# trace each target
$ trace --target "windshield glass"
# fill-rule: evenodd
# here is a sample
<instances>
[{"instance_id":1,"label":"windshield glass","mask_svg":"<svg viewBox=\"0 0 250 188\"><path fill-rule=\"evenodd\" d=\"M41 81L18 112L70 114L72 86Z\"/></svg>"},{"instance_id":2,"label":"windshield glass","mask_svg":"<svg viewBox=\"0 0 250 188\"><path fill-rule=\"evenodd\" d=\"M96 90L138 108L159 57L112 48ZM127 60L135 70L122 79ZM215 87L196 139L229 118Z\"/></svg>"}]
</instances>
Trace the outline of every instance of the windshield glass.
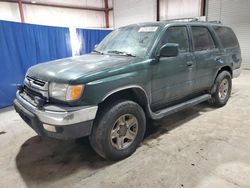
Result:
<instances>
[{"instance_id":1,"label":"windshield glass","mask_svg":"<svg viewBox=\"0 0 250 188\"><path fill-rule=\"evenodd\" d=\"M133 56L145 56L149 48L158 28L158 26L128 26L130 27L125 27L117 29L112 32L98 45L94 51L105 54L115 54Z\"/></svg>"}]
</instances>

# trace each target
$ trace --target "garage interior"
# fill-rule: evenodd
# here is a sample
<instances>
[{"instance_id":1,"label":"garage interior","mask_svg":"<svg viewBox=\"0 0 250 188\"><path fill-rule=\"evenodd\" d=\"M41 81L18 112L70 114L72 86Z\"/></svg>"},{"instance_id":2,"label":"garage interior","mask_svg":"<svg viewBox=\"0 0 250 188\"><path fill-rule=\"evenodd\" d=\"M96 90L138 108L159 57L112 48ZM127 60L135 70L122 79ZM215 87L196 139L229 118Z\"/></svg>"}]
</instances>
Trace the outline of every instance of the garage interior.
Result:
<instances>
[{"instance_id":1,"label":"garage interior","mask_svg":"<svg viewBox=\"0 0 250 188\"><path fill-rule=\"evenodd\" d=\"M0 66L0 74L1 78L0 85L0 170L0 187L125 187L186 187L195 188L250 187L250 116L250 39L248 35L250 27L250 1L246 0L115 0L66 0L62 1L54 0L0 0ZM224 25L230 26L234 31L239 41L242 57L241 76L233 80L233 89L227 105L221 108L212 108L206 102L169 116L158 121L151 121L144 140L135 153L128 158L118 162L107 161L96 154L90 146L87 138L65 141L40 137L23 121L13 108L13 100L15 99L16 85L22 83L26 72L30 66L50 60L82 55L91 52L94 48L104 37L115 29L129 24L174 19L189 18L193 17L206 21L219 21Z\"/></svg>"}]
</instances>

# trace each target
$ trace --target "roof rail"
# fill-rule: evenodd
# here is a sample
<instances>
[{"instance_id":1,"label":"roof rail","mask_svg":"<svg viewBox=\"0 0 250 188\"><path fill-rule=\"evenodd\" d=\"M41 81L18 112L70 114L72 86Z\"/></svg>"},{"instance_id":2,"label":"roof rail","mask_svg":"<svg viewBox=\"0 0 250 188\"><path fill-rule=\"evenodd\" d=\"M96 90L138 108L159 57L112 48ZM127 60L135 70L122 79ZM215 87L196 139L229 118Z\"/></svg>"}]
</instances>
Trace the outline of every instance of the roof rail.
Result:
<instances>
[{"instance_id":1,"label":"roof rail","mask_svg":"<svg viewBox=\"0 0 250 188\"><path fill-rule=\"evenodd\" d=\"M193 17L195 18L182 18L174 19L164 20L167 21L173 21L188 22L204 22L213 23L222 24L222 22L218 20L212 21L206 21L201 19L197 17Z\"/></svg>"},{"instance_id":2,"label":"roof rail","mask_svg":"<svg viewBox=\"0 0 250 188\"><path fill-rule=\"evenodd\" d=\"M165 21L183 21L190 22L195 21L199 21L199 19L197 18L180 18L176 19L170 19Z\"/></svg>"},{"instance_id":3,"label":"roof rail","mask_svg":"<svg viewBox=\"0 0 250 188\"><path fill-rule=\"evenodd\" d=\"M209 23L213 23L222 24L222 22L218 20L214 20L216 21L208 21Z\"/></svg>"}]
</instances>

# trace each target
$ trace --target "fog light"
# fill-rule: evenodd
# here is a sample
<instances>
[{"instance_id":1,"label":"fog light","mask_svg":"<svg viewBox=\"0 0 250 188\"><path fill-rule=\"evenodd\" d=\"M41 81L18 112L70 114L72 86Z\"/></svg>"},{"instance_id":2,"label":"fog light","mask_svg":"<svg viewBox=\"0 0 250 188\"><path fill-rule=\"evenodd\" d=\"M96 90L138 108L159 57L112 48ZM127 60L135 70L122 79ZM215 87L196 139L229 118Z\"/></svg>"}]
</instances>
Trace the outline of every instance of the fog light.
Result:
<instances>
[{"instance_id":1,"label":"fog light","mask_svg":"<svg viewBox=\"0 0 250 188\"><path fill-rule=\"evenodd\" d=\"M56 130L55 126L46 124L43 124L44 129L51 132L56 132Z\"/></svg>"}]
</instances>

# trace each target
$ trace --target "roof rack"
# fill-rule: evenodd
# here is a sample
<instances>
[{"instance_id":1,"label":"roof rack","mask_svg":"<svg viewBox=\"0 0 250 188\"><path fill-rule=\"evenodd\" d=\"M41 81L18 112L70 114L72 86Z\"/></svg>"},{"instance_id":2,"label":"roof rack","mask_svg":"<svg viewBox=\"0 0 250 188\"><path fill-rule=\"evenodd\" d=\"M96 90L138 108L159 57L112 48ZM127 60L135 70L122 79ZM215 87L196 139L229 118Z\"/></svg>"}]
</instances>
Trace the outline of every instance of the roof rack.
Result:
<instances>
[{"instance_id":1,"label":"roof rack","mask_svg":"<svg viewBox=\"0 0 250 188\"><path fill-rule=\"evenodd\" d=\"M188 22L206 22L213 23L222 24L222 22L218 20L212 21L205 21L197 17L193 17L195 18L181 18L175 19L165 20L168 21L173 21Z\"/></svg>"},{"instance_id":2,"label":"roof rack","mask_svg":"<svg viewBox=\"0 0 250 188\"><path fill-rule=\"evenodd\" d=\"M183 21L190 22L199 21L199 19L197 18L180 18L176 19L170 19L165 21Z\"/></svg>"},{"instance_id":3,"label":"roof rack","mask_svg":"<svg viewBox=\"0 0 250 188\"><path fill-rule=\"evenodd\" d=\"M209 23L213 23L222 24L222 22L218 20L214 20L216 21L208 21Z\"/></svg>"}]
</instances>

